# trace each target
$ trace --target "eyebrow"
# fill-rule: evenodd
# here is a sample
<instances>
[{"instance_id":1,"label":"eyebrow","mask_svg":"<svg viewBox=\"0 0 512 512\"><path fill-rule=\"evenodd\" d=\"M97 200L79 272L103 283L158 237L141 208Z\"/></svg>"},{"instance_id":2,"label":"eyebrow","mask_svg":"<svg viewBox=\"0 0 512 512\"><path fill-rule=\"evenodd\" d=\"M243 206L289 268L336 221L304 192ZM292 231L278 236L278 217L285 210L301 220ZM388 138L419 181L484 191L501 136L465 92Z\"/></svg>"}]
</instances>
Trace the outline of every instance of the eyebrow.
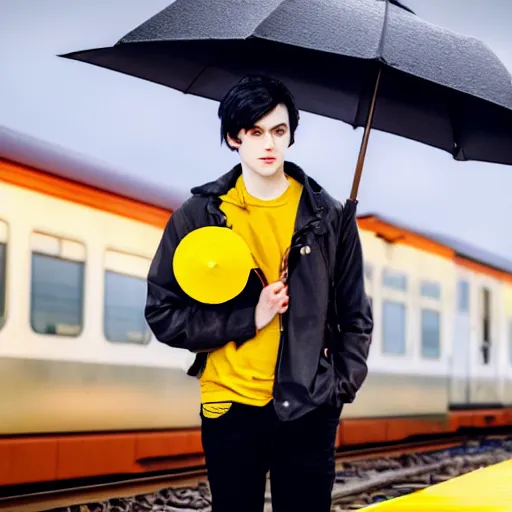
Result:
<instances>
[{"instance_id":1,"label":"eyebrow","mask_svg":"<svg viewBox=\"0 0 512 512\"><path fill-rule=\"evenodd\" d=\"M278 128L283 127L288 128L288 127L287 123L283 122L284 123L278 123L280 124L276 125L269 130L274 130ZM255 124L252 129L258 129L262 130L264 129L260 126L256 124Z\"/></svg>"}]
</instances>

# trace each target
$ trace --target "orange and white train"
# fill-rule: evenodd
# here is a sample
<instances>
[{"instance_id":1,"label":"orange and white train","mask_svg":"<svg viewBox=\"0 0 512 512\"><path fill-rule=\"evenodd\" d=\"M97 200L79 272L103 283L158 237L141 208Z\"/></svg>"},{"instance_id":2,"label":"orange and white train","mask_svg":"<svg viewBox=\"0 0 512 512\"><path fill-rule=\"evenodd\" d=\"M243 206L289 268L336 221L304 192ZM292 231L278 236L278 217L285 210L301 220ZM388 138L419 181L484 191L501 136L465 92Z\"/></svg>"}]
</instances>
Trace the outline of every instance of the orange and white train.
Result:
<instances>
[{"instance_id":1,"label":"orange and white train","mask_svg":"<svg viewBox=\"0 0 512 512\"><path fill-rule=\"evenodd\" d=\"M152 337L143 316L146 293L145 278L163 228L176 203L167 204L143 182L125 181L53 146L16 136L4 130L0 135L0 381L0 486L149 471L195 465L202 461L198 381L184 372L188 354L161 344ZM416 435L455 432L461 428L512 425L512 264L456 241L406 227L376 214L358 218L365 257L367 290L372 299L375 323L368 378L354 402L343 410L338 436L338 446L373 444L404 439Z\"/></svg>"}]
</instances>

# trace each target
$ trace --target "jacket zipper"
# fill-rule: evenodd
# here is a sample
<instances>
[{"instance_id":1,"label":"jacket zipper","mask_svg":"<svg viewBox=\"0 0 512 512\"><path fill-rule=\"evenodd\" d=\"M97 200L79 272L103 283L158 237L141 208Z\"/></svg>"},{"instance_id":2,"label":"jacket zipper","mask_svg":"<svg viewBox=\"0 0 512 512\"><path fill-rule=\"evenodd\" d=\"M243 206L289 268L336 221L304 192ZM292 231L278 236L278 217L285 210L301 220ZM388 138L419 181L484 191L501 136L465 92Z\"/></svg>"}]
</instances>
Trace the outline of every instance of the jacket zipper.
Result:
<instances>
[{"instance_id":1,"label":"jacket zipper","mask_svg":"<svg viewBox=\"0 0 512 512\"><path fill-rule=\"evenodd\" d=\"M283 347L285 332L284 324L283 319L283 315L279 314L280 335L278 353L276 364L276 369L274 381L274 389L277 382L277 375L279 374L281 362ZM309 226L315 221L311 220L305 225L294 233L291 240L291 247L294 247L296 245L296 241L299 236L308 230ZM290 278L290 274L288 274L288 279Z\"/></svg>"}]
</instances>

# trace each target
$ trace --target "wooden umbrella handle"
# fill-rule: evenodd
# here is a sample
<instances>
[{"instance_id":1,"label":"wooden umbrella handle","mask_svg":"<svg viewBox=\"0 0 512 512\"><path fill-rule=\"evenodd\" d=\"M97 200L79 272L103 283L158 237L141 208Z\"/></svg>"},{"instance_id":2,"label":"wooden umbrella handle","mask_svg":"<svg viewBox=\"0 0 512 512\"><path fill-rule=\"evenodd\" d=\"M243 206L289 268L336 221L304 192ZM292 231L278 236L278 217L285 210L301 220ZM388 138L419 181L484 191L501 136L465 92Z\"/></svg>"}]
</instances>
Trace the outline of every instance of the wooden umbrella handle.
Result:
<instances>
[{"instance_id":1,"label":"wooden umbrella handle","mask_svg":"<svg viewBox=\"0 0 512 512\"><path fill-rule=\"evenodd\" d=\"M367 121L364 131L363 137L357 162L350 196L350 200L357 201L357 196L366 154L370 132L373 120L378 90L382 71L382 67L380 67L377 76Z\"/></svg>"}]
</instances>

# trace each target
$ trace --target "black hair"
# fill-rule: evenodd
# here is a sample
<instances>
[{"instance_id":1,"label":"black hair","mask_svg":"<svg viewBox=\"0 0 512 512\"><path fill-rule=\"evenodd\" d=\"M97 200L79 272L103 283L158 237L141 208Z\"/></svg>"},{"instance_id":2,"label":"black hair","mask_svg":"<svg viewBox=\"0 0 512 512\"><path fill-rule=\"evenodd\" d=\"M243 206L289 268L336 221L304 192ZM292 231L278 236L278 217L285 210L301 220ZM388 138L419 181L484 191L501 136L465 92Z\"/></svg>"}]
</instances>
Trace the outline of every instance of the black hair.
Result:
<instances>
[{"instance_id":1,"label":"black hair","mask_svg":"<svg viewBox=\"0 0 512 512\"><path fill-rule=\"evenodd\" d=\"M269 113L279 104L284 104L288 111L290 123L290 147L294 142L294 134L299 122L299 112L293 96L287 87L280 81L270 77L259 75L248 75L240 80L236 85L232 87L224 97L219 105L218 114L221 121L221 144L224 140L230 149L235 150L228 145L227 135L236 140L240 130L250 130L257 121Z\"/></svg>"}]
</instances>

